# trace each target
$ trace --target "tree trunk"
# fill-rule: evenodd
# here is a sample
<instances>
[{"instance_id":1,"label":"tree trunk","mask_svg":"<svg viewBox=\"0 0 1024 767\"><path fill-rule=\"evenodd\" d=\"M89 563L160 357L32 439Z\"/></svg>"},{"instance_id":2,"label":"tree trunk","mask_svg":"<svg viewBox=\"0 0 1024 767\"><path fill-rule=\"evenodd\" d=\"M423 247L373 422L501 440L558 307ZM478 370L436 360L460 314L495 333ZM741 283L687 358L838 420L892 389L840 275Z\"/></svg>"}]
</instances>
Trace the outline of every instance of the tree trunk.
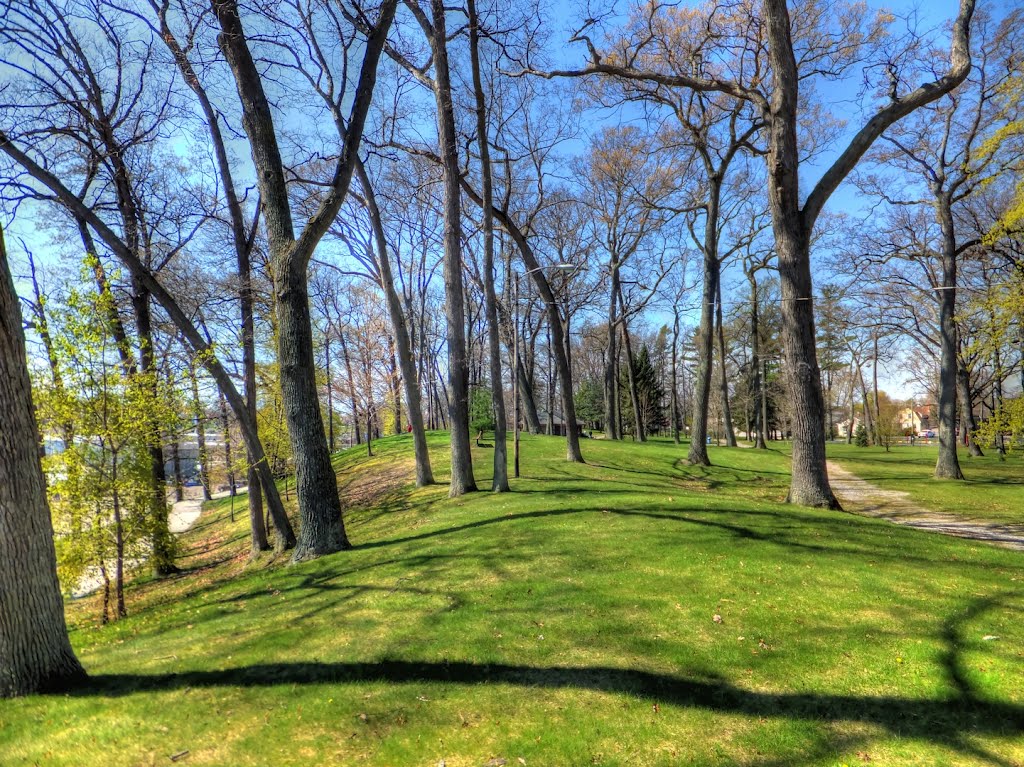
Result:
<instances>
[{"instance_id":1,"label":"tree trunk","mask_svg":"<svg viewBox=\"0 0 1024 767\"><path fill-rule=\"evenodd\" d=\"M709 183L703 250L703 283L701 313L697 336L698 364L695 385L690 445L687 460L692 465L711 466L707 451L708 417L712 379L714 315L720 275L720 265L718 257L718 226L720 183Z\"/></svg>"},{"instance_id":2,"label":"tree trunk","mask_svg":"<svg viewBox=\"0 0 1024 767\"><path fill-rule=\"evenodd\" d=\"M879 342L877 329L872 332L873 351L872 355L872 402L873 412L872 419L874 426L874 431L871 443L877 446L883 443L882 435L878 375L878 363L879 359L878 340Z\"/></svg>"},{"instance_id":3,"label":"tree trunk","mask_svg":"<svg viewBox=\"0 0 1024 767\"><path fill-rule=\"evenodd\" d=\"M168 3L158 8L161 37L171 52L186 84L194 91L206 120L229 215L239 281L238 292L240 311L245 408L252 423L253 433L258 435L255 366L255 352L252 281L250 255L255 239L259 213L259 205L247 235L242 206L236 192L228 154L220 126L220 118L184 50L171 30L167 20ZM261 487L254 454L247 450L247 495L249 511L252 550L254 554L270 549L264 519ZM221 406L224 422L226 461L231 496L235 496L236 488L230 452L229 434L222 392ZM295 537L289 527L278 529L281 539L278 544L283 548ZM280 521L284 516L283 508L271 510L272 517ZM276 488L272 494L276 499Z\"/></svg>"},{"instance_id":4,"label":"tree trunk","mask_svg":"<svg viewBox=\"0 0 1024 767\"><path fill-rule=\"evenodd\" d=\"M100 571L103 587L102 594L101 617L101 625L106 625L109 623L111 583L105 562L101 552L97 557L97 565ZM102 524L102 514L98 510L95 516L96 524Z\"/></svg>"},{"instance_id":5,"label":"tree trunk","mask_svg":"<svg viewBox=\"0 0 1024 767\"><path fill-rule=\"evenodd\" d=\"M344 331L339 334L339 344L341 348L349 386L350 404L352 411L352 420L355 442L353 443L357 445L362 443L361 428L359 417L359 410L356 392L355 381L352 369L351 360Z\"/></svg>"},{"instance_id":6,"label":"tree trunk","mask_svg":"<svg viewBox=\"0 0 1024 767\"><path fill-rule=\"evenodd\" d=\"M555 377L553 367L553 357L551 323L547 325L547 410L548 414L547 425L547 434L550 436L555 435L554 415L555 385Z\"/></svg>"},{"instance_id":7,"label":"tree trunk","mask_svg":"<svg viewBox=\"0 0 1024 767\"><path fill-rule=\"evenodd\" d=\"M622 435L618 422L618 395L617 391L618 369L618 351L617 346L618 336L617 323L618 319L617 302L620 291L618 265L614 261L609 265L610 277L610 290L608 314L606 327L607 331L607 340L605 352L604 379L604 405L605 439L621 440Z\"/></svg>"},{"instance_id":8,"label":"tree trunk","mask_svg":"<svg viewBox=\"0 0 1024 767\"><path fill-rule=\"evenodd\" d=\"M754 447L758 449L767 449L765 438L767 427L767 399L764 380L766 376L762 375L760 355L760 338L759 305L756 277L752 270L747 276L751 286L750 309L753 385L754 390L758 399L758 426L756 440Z\"/></svg>"},{"instance_id":9,"label":"tree trunk","mask_svg":"<svg viewBox=\"0 0 1024 767\"><path fill-rule=\"evenodd\" d=\"M381 215L370 179L362 163L357 161L356 172L363 190L374 234L378 259L378 268L388 307L399 364L405 389L408 414L413 436L416 471L416 483L419 488L434 482L427 444L421 404L420 391L410 336L401 300L397 291ZM346 352L346 365L350 364ZM351 369L349 365L349 377L351 381Z\"/></svg>"},{"instance_id":10,"label":"tree trunk","mask_svg":"<svg viewBox=\"0 0 1024 767\"><path fill-rule=\"evenodd\" d=\"M367 457L373 457L372 446L373 437L372 420L372 407L368 406L366 409L366 437Z\"/></svg>"},{"instance_id":11,"label":"tree trunk","mask_svg":"<svg viewBox=\"0 0 1024 767\"><path fill-rule=\"evenodd\" d=\"M378 24L368 35L332 185L296 240L284 171L272 115L259 70L251 55L236 0L211 0L220 30L217 40L231 70L242 109L242 121L250 146L268 239L278 322L278 353L288 429L295 459L297 496L302 523L293 561L304 560L350 547L342 520L340 499L324 431L317 390L308 299L307 268L314 249L338 213L347 193L367 114L373 96L378 60L395 13L396 0L382 2Z\"/></svg>"},{"instance_id":12,"label":"tree trunk","mask_svg":"<svg viewBox=\"0 0 1024 767\"><path fill-rule=\"evenodd\" d=\"M850 379L849 396L849 418L847 432L847 443L848 445L852 444L854 427L855 409L854 403L855 385L855 381L851 373Z\"/></svg>"},{"instance_id":13,"label":"tree trunk","mask_svg":"<svg viewBox=\"0 0 1024 767\"><path fill-rule=\"evenodd\" d=\"M969 454L973 457L982 457L984 454L974 438L974 434L978 427L973 408L973 399L971 395L970 378L969 372L965 366L958 363L957 374L957 382L958 400L961 411L961 421L964 434L964 443L968 448Z\"/></svg>"},{"instance_id":14,"label":"tree trunk","mask_svg":"<svg viewBox=\"0 0 1024 767\"><path fill-rule=\"evenodd\" d=\"M289 435L293 451L296 479L296 492L302 522L292 560L297 562L351 548L345 531L335 472L330 459L315 378L315 365L305 266L292 258L277 256L272 261L280 267L275 269L274 282L278 328L278 354L282 395Z\"/></svg>"},{"instance_id":15,"label":"tree trunk","mask_svg":"<svg viewBox=\"0 0 1024 767\"><path fill-rule=\"evenodd\" d=\"M220 416L225 466L225 478L228 488L229 496L233 497L237 494L236 481L233 466L232 441L231 442L230 423L226 404L222 394L218 391L219 416Z\"/></svg>"},{"instance_id":16,"label":"tree trunk","mask_svg":"<svg viewBox=\"0 0 1024 767\"><path fill-rule=\"evenodd\" d=\"M334 424L335 426L333 399L333 385L330 362L331 362L330 345L330 323L324 337L324 354L327 403L326 413L327 419L328 443L328 449L331 454L335 453L336 446L335 433Z\"/></svg>"},{"instance_id":17,"label":"tree trunk","mask_svg":"<svg viewBox=\"0 0 1024 767\"><path fill-rule=\"evenodd\" d=\"M726 349L723 324L723 311L721 293L721 282L719 278L716 293L716 324L720 369L720 393L726 443L727 447L737 447L737 442L731 412L726 364Z\"/></svg>"},{"instance_id":18,"label":"tree trunk","mask_svg":"<svg viewBox=\"0 0 1024 767\"><path fill-rule=\"evenodd\" d=\"M954 225L947 195L936 195L936 211L942 233L942 289L938 291L940 306L940 363L938 417L939 450L934 473L934 477L959 480L964 480L957 453L956 422L956 394L958 359L958 336L955 322L957 267Z\"/></svg>"},{"instance_id":19,"label":"tree trunk","mask_svg":"<svg viewBox=\"0 0 1024 767\"><path fill-rule=\"evenodd\" d=\"M174 497L176 502L180 502L184 500L183 478L180 451L179 438L176 433L170 436L171 457L173 470Z\"/></svg>"},{"instance_id":20,"label":"tree trunk","mask_svg":"<svg viewBox=\"0 0 1024 767\"><path fill-rule=\"evenodd\" d=\"M767 389L768 371L768 360L762 360L762 366L760 390L761 398L761 417L765 440L772 439L772 430L770 427L768 415L768 393Z\"/></svg>"},{"instance_id":21,"label":"tree trunk","mask_svg":"<svg viewBox=\"0 0 1024 767\"><path fill-rule=\"evenodd\" d=\"M858 362L858 376L860 383L864 416L864 423L866 432L869 436L874 434L875 427L873 421L872 409L870 405L870 399L863 375L863 371L861 366Z\"/></svg>"},{"instance_id":22,"label":"tree trunk","mask_svg":"<svg viewBox=\"0 0 1024 767\"><path fill-rule=\"evenodd\" d=\"M449 497L456 497L476 489L472 463L469 427L469 410L468 361L466 349L462 253L461 248L461 199L458 148L448 61L445 7L442 0L431 0L433 22L432 49L434 56L434 90L436 102L438 135L444 180L444 273L447 324L449 409L451 452L451 478Z\"/></svg>"},{"instance_id":23,"label":"tree trunk","mask_svg":"<svg viewBox=\"0 0 1024 767\"><path fill-rule=\"evenodd\" d=\"M489 364L493 408L495 413L493 472L492 491L497 492L508 491L507 417L505 407L499 326L494 269L494 231L492 178L486 105L480 68L479 41L480 30L475 0L468 0L470 50L476 111L477 141L480 154L482 210L482 226L484 257L483 270L486 321L488 330Z\"/></svg>"},{"instance_id":24,"label":"tree trunk","mask_svg":"<svg viewBox=\"0 0 1024 767\"><path fill-rule=\"evenodd\" d=\"M212 497L210 482L209 459L206 447L205 413L199 396L198 379L194 369L190 368L189 373L193 402L193 413L195 420L197 437L198 457L200 468L200 480L203 490L204 500L210 501Z\"/></svg>"},{"instance_id":25,"label":"tree trunk","mask_svg":"<svg viewBox=\"0 0 1024 767\"><path fill-rule=\"evenodd\" d=\"M39 436L34 413L21 316L0 229L0 422L4 423L0 445L0 659L0 698L40 692L63 690L86 677L69 643L57 573L52 524L38 450Z\"/></svg>"},{"instance_id":26,"label":"tree trunk","mask_svg":"<svg viewBox=\"0 0 1024 767\"><path fill-rule=\"evenodd\" d=\"M671 361L671 411L673 439L675 444L680 444L680 413L678 397L677 364L680 324L679 309L677 305L674 309Z\"/></svg>"},{"instance_id":27,"label":"tree trunk","mask_svg":"<svg viewBox=\"0 0 1024 767\"><path fill-rule=\"evenodd\" d=\"M118 620L127 616L124 594L124 529L120 505L120 496L117 485L119 456L117 451L112 451L111 477L112 497L112 513L114 528L115 556L115 576L114 580L115 590L115 615Z\"/></svg>"},{"instance_id":28,"label":"tree trunk","mask_svg":"<svg viewBox=\"0 0 1024 767\"><path fill-rule=\"evenodd\" d=\"M627 360L627 377L631 403L634 416L634 439L640 442L646 442L646 434L636 381L636 368L627 321L623 317L622 328L623 342Z\"/></svg>"},{"instance_id":29,"label":"tree trunk","mask_svg":"<svg viewBox=\"0 0 1024 767\"><path fill-rule=\"evenodd\" d=\"M766 3L766 29L770 41L769 54L775 84L771 93L769 111L767 168L769 176L768 193L782 292L782 339L785 352L785 373L789 398L793 436L792 469L789 502L809 506L839 509L839 504L829 485L826 467L823 396L816 351L809 250L811 233L805 225L800 206L798 128L798 75L790 31L790 20L785 4L779 0Z\"/></svg>"},{"instance_id":30,"label":"tree trunk","mask_svg":"<svg viewBox=\"0 0 1024 767\"><path fill-rule=\"evenodd\" d=\"M535 435L540 432L540 421L532 386L526 374L525 367L520 356L516 358L516 372L519 379L519 395L528 432Z\"/></svg>"},{"instance_id":31,"label":"tree trunk","mask_svg":"<svg viewBox=\"0 0 1024 767\"><path fill-rule=\"evenodd\" d=\"M150 460L151 501L150 536L150 562L156 576L165 576L179 571L174 562L174 539L169 530L169 518L166 497L166 480L164 456L160 426L153 418L147 415L147 448ZM160 400L158 385L149 291L134 277L132 283L132 302L135 313L140 353L140 370L145 379L145 384L154 402Z\"/></svg>"},{"instance_id":32,"label":"tree trunk","mask_svg":"<svg viewBox=\"0 0 1024 767\"><path fill-rule=\"evenodd\" d=\"M391 394L393 406L394 416L393 426L395 435L401 435L403 432L401 389L400 375L398 369L394 335L389 335L388 340L389 366L388 375L391 388Z\"/></svg>"}]
</instances>

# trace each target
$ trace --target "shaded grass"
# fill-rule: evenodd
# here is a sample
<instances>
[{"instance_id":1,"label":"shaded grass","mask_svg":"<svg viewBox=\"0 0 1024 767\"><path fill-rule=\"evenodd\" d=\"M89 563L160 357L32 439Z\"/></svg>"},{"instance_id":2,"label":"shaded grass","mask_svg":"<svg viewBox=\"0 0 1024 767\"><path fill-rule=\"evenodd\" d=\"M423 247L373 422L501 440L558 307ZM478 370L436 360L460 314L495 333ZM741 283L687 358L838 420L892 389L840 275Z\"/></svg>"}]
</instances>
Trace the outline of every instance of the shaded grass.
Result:
<instances>
[{"instance_id":1,"label":"shaded grass","mask_svg":"<svg viewBox=\"0 0 1024 767\"><path fill-rule=\"evenodd\" d=\"M6 764L101 765L168 763L167 756L188 749L187 764L269 764L480 765L498 756L514 764L825 765L871 761L886 765L1013 764L1024 762L1024 632L1020 618L1024 601L1020 554L896 527L877 520L782 505L788 479L787 457L776 451L711 449L712 468L684 466L685 450L660 441L642 445L586 442L587 465L565 464L561 439L524 437L522 478L511 495L479 493L449 501L446 486L411 487L411 441L402 436L376 442L377 457L351 452L337 456L340 486L353 503L346 515L354 550L289 568L269 559L248 565L244 512L231 525L226 500L213 503L186 539L185 576L137 585L129 593L132 618L98 629L88 600L69 604L74 642L94 681L75 693L0 703L0 762ZM431 435L435 470L445 481L446 435ZM475 450L478 481L487 483L491 450Z\"/></svg>"},{"instance_id":2,"label":"shaded grass","mask_svg":"<svg viewBox=\"0 0 1024 767\"><path fill-rule=\"evenodd\" d=\"M968 521L991 522L1024 526L1024 455L1012 452L1002 461L994 450L981 457L970 457L966 450L960 450L960 462L966 478L964 482L933 479L938 447L922 445L896 445L887 452L882 448L861 448L844 444L829 443L827 456L858 476L880 487L909 493L914 503L929 510L954 514Z\"/></svg>"}]
</instances>

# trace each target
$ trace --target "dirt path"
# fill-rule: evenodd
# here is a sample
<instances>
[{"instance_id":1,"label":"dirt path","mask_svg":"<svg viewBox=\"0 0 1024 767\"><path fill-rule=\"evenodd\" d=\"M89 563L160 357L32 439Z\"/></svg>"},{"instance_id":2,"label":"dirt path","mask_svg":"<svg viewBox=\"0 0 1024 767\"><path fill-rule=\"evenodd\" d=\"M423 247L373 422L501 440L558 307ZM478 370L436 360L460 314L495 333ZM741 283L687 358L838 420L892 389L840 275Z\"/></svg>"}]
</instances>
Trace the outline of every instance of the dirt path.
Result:
<instances>
[{"instance_id":1,"label":"dirt path","mask_svg":"<svg viewBox=\"0 0 1024 767\"><path fill-rule=\"evenodd\" d=\"M830 483L846 511L884 519L894 523L952 536L988 542L992 544L1024 551L1024 525L1013 525L967 521L955 515L927 510L915 504L908 493L880 488L842 468L831 460L827 464Z\"/></svg>"}]
</instances>

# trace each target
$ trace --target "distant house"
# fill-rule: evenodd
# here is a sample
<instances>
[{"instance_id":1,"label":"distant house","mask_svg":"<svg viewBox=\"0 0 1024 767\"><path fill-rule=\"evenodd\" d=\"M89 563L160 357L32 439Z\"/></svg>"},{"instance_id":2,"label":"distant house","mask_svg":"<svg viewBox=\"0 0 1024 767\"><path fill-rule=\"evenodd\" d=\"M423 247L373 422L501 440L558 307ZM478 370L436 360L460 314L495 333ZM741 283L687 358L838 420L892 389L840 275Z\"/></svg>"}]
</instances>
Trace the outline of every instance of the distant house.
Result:
<instances>
[{"instance_id":1,"label":"distant house","mask_svg":"<svg viewBox=\"0 0 1024 767\"><path fill-rule=\"evenodd\" d=\"M553 422L552 420L553 430L549 433L559 436L564 436L566 432L565 428L565 424L561 414L557 412L553 414ZM548 434L548 415L543 411L539 413L540 427L540 434ZM577 418L577 427L579 432L585 431L585 424Z\"/></svg>"},{"instance_id":2,"label":"distant house","mask_svg":"<svg viewBox=\"0 0 1024 767\"><path fill-rule=\"evenodd\" d=\"M848 419L840 421L835 424L837 438L846 439L852 436L856 433L857 428L861 425L862 421L859 417L854 417L852 422Z\"/></svg>"},{"instance_id":3,"label":"distant house","mask_svg":"<svg viewBox=\"0 0 1024 767\"><path fill-rule=\"evenodd\" d=\"M908 431L918 437L924 432L931 431L937 428L937 408L933 403L916 407L901 409L898 414L899 422L901 430Z\"/></svg>"}]
</instances>

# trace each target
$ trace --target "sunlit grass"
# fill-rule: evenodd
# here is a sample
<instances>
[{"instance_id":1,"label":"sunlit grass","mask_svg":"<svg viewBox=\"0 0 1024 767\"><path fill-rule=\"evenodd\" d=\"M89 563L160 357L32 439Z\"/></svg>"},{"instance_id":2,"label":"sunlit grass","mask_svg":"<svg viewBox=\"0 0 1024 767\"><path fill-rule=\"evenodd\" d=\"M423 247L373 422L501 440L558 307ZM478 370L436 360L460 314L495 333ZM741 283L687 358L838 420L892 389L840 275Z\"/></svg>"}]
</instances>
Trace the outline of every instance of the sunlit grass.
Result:
<instances>
[{"instance_id":1,"label":"sunlit grass","mask_svg":"<svg viewBox=\"0 0 1024 767\"><path fill-rule=\"evenodd\" d=\"M180 763L196 765L482 765L507 760L508 765L834 765L845 764L926 765L1014 764L1024 761L1024 586L1021 554L849 515L785 506L788 460L778 451L711 449L713 469L684 466L685 447L584 441L586 465L564 463L564 442L554 437L524 437L523 474L511 495L477 493L449 502L446 487L412 488L411 443L406 436L376 442L374 459L352 450L336 458L354 550L294 567L269 560L248 564L244 498L237 499L232 525L228 500L215 502L183 543L190 553L183 577L140 584L128 592L131 618L103 629L95 625L96 606L84 600L69 605L73 641L95 682L79 694L0 702L0 764L7 765L161 765L187 749ZM435 472L445 481L446 435L431 435ZM475 450L478 481L486 487L492 451Z\"/></svg>"}]
</instances>

